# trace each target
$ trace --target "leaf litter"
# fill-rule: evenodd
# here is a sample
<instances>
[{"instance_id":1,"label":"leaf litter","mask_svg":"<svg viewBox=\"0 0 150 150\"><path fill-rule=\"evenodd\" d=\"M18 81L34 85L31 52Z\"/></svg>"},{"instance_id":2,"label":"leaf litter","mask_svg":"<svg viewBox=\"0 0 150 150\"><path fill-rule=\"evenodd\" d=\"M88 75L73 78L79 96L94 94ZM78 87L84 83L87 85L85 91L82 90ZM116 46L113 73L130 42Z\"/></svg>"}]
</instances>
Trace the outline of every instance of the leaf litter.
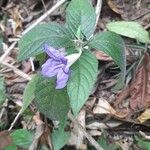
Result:
<instances>
[{"instance_id":1,"label":"leaf litter","mask_svg":"<svg viewBox=\"0 0 150 150\"><path fill-rule=\"evenodd\" d=\"M122 135L128 139L128 135L133 124L133 123L139 126L143 124L140 129L147 128L147 124L145 122L149 121L150 90L150 57L149 53L146 53L140 66L137 70L134 77L129 85L126 90L122 90L119 97L115 97L118 101L114 101L114 96L116 93L111 92L110 88L113 86L112 82L116 81L116 78L114 74L118 73L118 69L114 69L115 64L111 64L111 59L106 55L102 53L97 53L96 55L99 60L100 66L104 70L98 79L98 85L86 105L83 109L85 113L81 118L82 124L85 129L87 133L93 133L94 137L100 136L103 129L106 129L110 135L108 135L115 139L115 137L112 133L114 127L117 127L116 133L117 135ZM28 1L23 7L21 2L18 4L22 7L17 6L15 0L11 2L15 4L13 9L10 9L8 16L13 20L16 25L12 27L6 26L7 30L4 30L6 39L4 41L7 46L11 45L10 38L13 38L23 31L24 28L37 19L44 10L41 6L41 2L33 1ZM147 10L142 8L144 4L140 5L140 1L133 2L134 6L128 1L125 6L121 4L113 5L109 4L119 2L117 1L107 0L109 7L104 3L102 10L102 17L98 25L98 30L104 30L106 23L112 20L120 20L120 19L128 20L137 18L139 22L145 26L149 19L146 14L142 16L139 15L147 12ZM3 74L6 80L7 93L10 97L8 98L10 99L5 113L8 113L7 121L9 122L7 126L11 123L18 111L18 107L20 107L17 101L21 101L22 99L22 94L23 90L26 85L26 81L24 79L20 78L9 69L7 68ZM45 119L37 118L33 121L25 121L23 116L18 122L14 129L22 128L23 127L30 128L28 122L38 125L32 128L37 129L41 124L36 122L39 120L45 123ZM78 140L79 132L75 138L76 140L72 144L86 149L87 141L81 132L81 138L80 136ZM29 62L22 62L16 65L16 67L21 68L25 72L31 74L31 67ZM11 140L7 132L6 135L0 134L0 143L4 147L10 143L11 143ZM56 20L59 22L63 22L64 18L62 17L62 13L57 13L57 10L50 18L50 20ZM47 138L47 134L44 129L40 130L41 131L36 131L35 135L40 134L45 135L44 140L49 147L51 143L49 138ZM12 54L15 50L15 48L11 54L7 59L12 59L12 63L16 63L16 57ZM46 2L46 7L52 6L56 1ZM110 12L110 7L113 11L121 15L121 18L117 15ZM125 125L125 132L121 130L120 126ZM21 9L26 8L30 8L27 13ZM4 137L6 141L6 144L2 142L1 137ZM29 108L35 113L34 105ZM13 94L20 94L19 100ZM140 11L136 11L138 9L130 9L136 7L136 6L140 8ZM41 137L42 136L38 136L37 141L40 141ZM22 89L19 89L18 84L21 84ZM139 129L135 130L134 126L133 129L136 133ZM123 141L121 137L119 136L119 140ZM123 147L123 143L120 142L121 147ZM126 125L130 123L130 128ZM129 9L131 11L126 11L125 9ZM35 144L31 146L39 146ZM135 118L130 118L134 116L135 114ZM109 86L109 82L112 86ZM49 125L53 125L50 122ZM12 13L15 11L17 13ZM71 129L72 133L74 131ZM135 10L137 13L134 13ZM0 22L1 25L1 19Z\"/></svg>"},{"instance_id":2,"label":"leaf litter","mask_svg":"<svg viewBox=\"0 0 150 150\"><path fill-rule=\"evenodd\" d=\"M130 102L130 106L133 110L138 109L142 109L144 107L148 108L150 105L150 54L148 53L147 52L144 56L143 60L141 64L141 65L137 71L137 72L134 78L131 83L130 88L130 93L131 97Z\"/></svg>"}]
</instances>

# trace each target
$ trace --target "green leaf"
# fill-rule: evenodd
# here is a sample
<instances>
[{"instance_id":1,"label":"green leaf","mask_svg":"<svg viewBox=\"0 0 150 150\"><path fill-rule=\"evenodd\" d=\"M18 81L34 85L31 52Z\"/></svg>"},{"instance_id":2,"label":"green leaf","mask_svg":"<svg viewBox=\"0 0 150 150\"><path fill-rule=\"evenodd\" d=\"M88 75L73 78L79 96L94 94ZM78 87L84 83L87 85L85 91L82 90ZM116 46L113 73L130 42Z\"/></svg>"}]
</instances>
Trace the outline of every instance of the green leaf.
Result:
<instances>
[{"instance_id":1,"label":"green leaf","mask_svg":"<svg viewBox=\"0 0 150 150\"><path fill-rule=\"evenodd\" d=\"M103 133L100 137L97 142L102 146L104 150L117 150L118 146L117 145L113 143L109 143L107 138L105 134Z\"/></svg>"},{"instance_id":2,"label":"green leaf","mask_svg":"<svg viewBox=\"0 0 150 150\"><path fill-rule=\"evenodd\" d=\"M85 50L79 59L76 63L72 65L71 70L72 70L72 74L68 83L67 88L68 94L70 99L71 107L73 111L74 115L78 115L77 114L88 98L91 92L93 87L96 80L96 78L98 70L98 63L96 59L91 52Z\"/></svg>"},{"instance_id":3,"label":"green leaf","mask_svg":"<svg viewBox=\"0 0 150 150\"><path fill-rule=\"evenodd\" d=\"M44 63L47 57L47 54L43 52L43 53L37 55L35 59L37 61L38 61L40 66Z\"/></svg>"},{"instance_id":4,"label":"green leaf","mask_svg":"<svg viewBox=\"0 0 150 150\"><path fill-rule=\"evenodd\" d=\"M0 107L2 105L6 97L6 91L4 82L4 78L2 77L0 77Z\"/></svg>"},{"instance_id":5,"label":"green leaf","mask_svg":"<svg viewBox=\"0 0 150 150\"><path fill-rule=\"evenodd\" d=\"M10 136L11 136L12 140L13 140L13 144L14 144L23 148L29 148L29 147L31 144L33 140L33 136L32 135L28 130L24 129L19 129L14 131L13 131Z\"/></svg>"},{"instance_id":6,"label":"green leaf","mask_svg":"<svg viewBox=\"0 0 150 150\"><path fill-rule=\"evenodd\" d=\"M36 81L38 78L37 74L36 76L35 74L32 78L32 80L28 82L28 83L24 91L23 96L23 105L21 109L21 112L22 114L31 103L34 98L35 98L35 94L34 93L35 91Z\"/></svg>"},{"instance_id":7,"label":"green leaf","mask_svg":"<svg viewBox=\"0 0 150 150\"><path fill-rule=\"evenodd\" d=\"M54 78L44 78L43 76L39 76L36 84L35 95L35 102L39 110L47 117L51 119L58 120L63 120L67 114L69 110L70 106L69 98L67 94L66 88L59 90L55 89L55 82Z\"/></svg>"},{"instance_id":8,"label":"green leaf","mask_svg":"<svg viewBox=\"0 0 150 150\"><path fill-rule=\"evenodd\" d=\"M8 146L3 150L17 150L17 146L13 144L12 144Z\"/></svg>"},{"instance_id":9,"label":"green leaf","mask_svg":"<svg viewBox=\"0 0 150 150\"><path fill-rule=\"evenodd\" d=\"M131 21L116 21L118 22L113 22L109 23L106 25L107 29L121 35L132 38L136 39L141 42L146 43L150 43L150 40L148 32L142 27L139 23Z\"/></svg>"},{"instance_id":10,"label":"green leaf","mask_svg":"<svg viewBox=\"0 0 150 150\"><path fill-rule=\"evenodd\" d=\"M94 37L89 43L88 45L91 47L96 49L97 50L101 51L105 53L109 56L112 57L112 58L117 64L120 68L122 72L122 82L123 82L125 77L126 71L126 58L124 48L124 43L121 37L118 35L112 32L106 31L108 32L103 32L96 35Z\"/></svg>"},{"instance_id":11,"label":"green leaf","mask_svg":"<svg viewBox=\"0 0 150 150\"><path fill-rule=\"evenodd\" d=\"M95 11L89 0L72 0L69 5L66 12L66 22L68 27L70 31L73 35L77 35L76 34L79 28L81 28L81 32L88 38L92 35L95 29L96 17Z\"/></svg>"},{"instance_id":12,"label":"green leaf","mask_svg":"<svg viewBox=\"0 0 150 150\"><path fill-rule=\"evenodd\" d=\"M70 40L69 35L67 30L64 26L54 23L47 23L45 24L37 25L37 26L23 36L19 43L19 47L20 49L18 57L19 60L23 60L41 53L43 52L43 44L46 43L47 43L52 46L56 48L60 48L64 47L65 48L73 46L73 42Z\"/></svg>"},{"instance_id":13,"label":"green leaf","mask_svg":"<svg viewBox=\"0 0 150 150\"><path fill-rule=\"evenodd\" d=\"M59 150L68 142L70 135L70 133L69 132L65 132L64 130L67 122L67 119L64 119L64 120L60 122L59 127L58 129L53 131L52 136L52 141L54 150Z\"/></svg>"},{"instance_id":14,"label":"green leaf","mask_svg":"<svg viewBox=\"0 0 150 150\"><path fill-rule=\"evenodd\" d=\"M136 136L135 135L136 142L137 140L137 145L144 150L150 150L150 141L144 141L143 139Z\"/></svg>"}]
</instances>

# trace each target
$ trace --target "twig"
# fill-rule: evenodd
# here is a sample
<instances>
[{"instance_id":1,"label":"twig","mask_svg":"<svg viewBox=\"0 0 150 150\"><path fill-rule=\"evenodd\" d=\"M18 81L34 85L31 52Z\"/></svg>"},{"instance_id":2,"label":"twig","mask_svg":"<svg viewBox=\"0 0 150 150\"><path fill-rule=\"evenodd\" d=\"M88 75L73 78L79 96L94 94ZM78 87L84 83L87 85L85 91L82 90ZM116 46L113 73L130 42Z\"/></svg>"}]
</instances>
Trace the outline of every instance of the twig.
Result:
<instances>
[{"instance_id":1,"label":"twig","mask_svg":"<svg viewBox=\"0 0 150 150\"><path fill-rule=\"evenodd\" d=\"M57 3L55 4L57 5L55 5L41 16L38 20L37 18L37 21L36 21L23 32L22 33L23 36L25 34L37 25L42 21L49 15L64 3L66 0L61 0ZM12 49L16 46L17 42L15 42L17 41L13 42L6 52L0 57L0 63L8 56Z\"/></svg>"},{"instance_id":2,"label":"twig","mask_svg":"<svg viewBox=\"0 0 150 150\"><path fill-rule=\"evenodd\" d=\"M147 11L142 14L141 14L138 16L130 20L134 21L141 18L142 17L150 13L150 10Z\"/></svg>"},{"instance_id":3,"label":"twig","mask_svg":"<svg viewBox=\"0 0 150 150\"><path fill-rule=\"evenodd\" d=\"M9 131L11 131L17 121L20 116L22 112L22 108L19 112L18 114L17 112L17 115L11 124L8 130Z\"/></svg>"},{"instance_id":4,"label":"twig","mask_svg":"<svg viewBox=\"0 0 150 150\"><path fill-rule=\"evenodd\" d=\"M10 46L0 58L0 63L9 55L11 51L15 46L17 44L16 40L15 42L13 42Z\"/></svg>"},{"instance_id":5,"label":"twig","mask_svg":"<svg viewBox=\"0 0 150 150\"><path fill-rule=\"evenodd\" d=\"M139 130L140 135L144 138L146 139L144 140L150 140L150 136L145 134L144 132L140 131Z\"/></svg>"},{"instance_id":6,"label":"twig","mask_svg":"<svg viewBox=\"0 0 150 150\"><path fill-rule=\"evenodd\" d=\"M102 6L102 0L97 0L96 11L95 9L96 17L96 22L95 26L97 26L100 15Z\"/></svg>"},{"instance_id":7,"label":"twig","mask_svg":"<svg viewBox=\"0 0 150 150\"><path fill-rule=\"evenodd\" d=\"M2 109L0 113L0 121L2 119L3 115L5 112L6 108L8 104L8 100L7 98L3 104Z\"/></svg>"},{"instance_id":8,"label":"twig","mask_svg":"<svg viewBox=\"0 0 150 150\"><path fill-rule=\"evenodd\" d=\"M23 35L27 33L27 32L33 28L42 21L49 15L59 7L67 0L60 0L57 4L56 2L56 6L55 4L51 9L46 12L38 19L30 26L22 33Z\"/></svg>"},{"instance_id":9,"label":"twig","mask_svg":"<svg viewBox=\"0 0 150 150\"><path fill-rule=\"evenodd\" d=\"M87 133L81 124L76 120L74 120L74 118L72 114L71 115L71 111L68 115L68 118L75 124L76 124L81 131L82 133L83 131L84 136L87 138L91 145L95 147L96 150L105 150L100 146L102 145L99 145L91 135Z\"/></svg>"},{"instance_id":10,"label":"twig","mask_svg":"<svg viewBox=\"0 0 150 150\"><path fill-rule=\"evenodd\" d=\"M150 28L150 23L144 27L145 30L149 28Z\"/></svg>"},{"instance_id":11,"label":"twig","mask_svg":"<svg viewBox=\"0 0 150 150\"><path fill-rule=\"evenodd\" d=\"M34 62L33 63L34 60L31 56L30 60L32 71L35 71Z\"/></svg>"},{"instance_id":12,"label":"twig","mask_svg":"<svg viewBox=\"0 0 150 150\"><path fill-rule=\"evenodd\" d=\"M5 62L1 62L1 64L6 66L11 69L18 75L22 77L27 80L31 80L31 77L27 74L26 74L22 71L18 69L12 65Z\"/></svg>"},{"instance_id":13,"label":"twig","mask_svg":"<svg viewBox=\"0 0 150 150\"><path fill-rule=\"evenodd\" d=\"M41 0L42 2L43 7L46 13L47 10L46 7L44 0Z\"/></svg>"}]
</instances>

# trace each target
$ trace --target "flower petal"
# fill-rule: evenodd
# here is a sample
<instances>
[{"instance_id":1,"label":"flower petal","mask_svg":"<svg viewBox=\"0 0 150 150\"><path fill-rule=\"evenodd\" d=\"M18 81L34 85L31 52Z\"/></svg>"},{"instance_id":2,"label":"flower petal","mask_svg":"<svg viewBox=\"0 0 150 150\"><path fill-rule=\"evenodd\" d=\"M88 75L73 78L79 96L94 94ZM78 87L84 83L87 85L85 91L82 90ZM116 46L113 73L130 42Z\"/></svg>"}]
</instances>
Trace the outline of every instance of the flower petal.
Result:
<instances>
[{"instance_id":1,"label":"flower petal","mask_svg":"<svg viewBox=\"0 0 150 150\"><path fill-rule=\"evenodd\" d=\"M68 65L64 65L64 67L62 68L64 72L64 73L69 74L70 71L68 70L70 69Z\"/></svg>"},{"instance_id":2,"label":"flower petal","mask_svg":"<svg viewBox=\"0 0 150 150\"><path fill-rule=\"evenodd\" d=\"M47 44L45 44L44 47L44 51L52 58L56 60L60 60L60 59L65 57L65 54L61 52L60 52L56 49L52 47Z\"/></svg>"},{"instance_id":3,"label":"flower petal","mask_svg":"<svg viewBox=\"0 0 150 150\"><path fill-rule=\"evenodd\" d=\"M67 60L67 64L69 67L73 64L78 60L82 53L82 51L78 52L80 53L75 53L67 56L65 57Z\"/></svg>"},{"instance_id":4,"label":"flower petal","mask_svg":"<svg viewBox=\"0 0 150 150\"><path fill-rule=\"evenodd\" d=\"M67 82L69 78L69 73L65 73L63 70L62 68L61 71L60 69L57 75L56 89L60 89L64 88L67 84Z\"/></svg>"},{"instance_id":5,"label":"flower petal","mask_svg":"<svg viewBox=\"0 0 150 150\"><path fill-rule=\"evenodd\" d=\"M47 77L52 77L55 76L59 71L61 67L62 69L62 65L61 62L51 59L48 59L42 66L42 72L41 70L42 75L46 76Z\"/></svg>"}]
</instances>

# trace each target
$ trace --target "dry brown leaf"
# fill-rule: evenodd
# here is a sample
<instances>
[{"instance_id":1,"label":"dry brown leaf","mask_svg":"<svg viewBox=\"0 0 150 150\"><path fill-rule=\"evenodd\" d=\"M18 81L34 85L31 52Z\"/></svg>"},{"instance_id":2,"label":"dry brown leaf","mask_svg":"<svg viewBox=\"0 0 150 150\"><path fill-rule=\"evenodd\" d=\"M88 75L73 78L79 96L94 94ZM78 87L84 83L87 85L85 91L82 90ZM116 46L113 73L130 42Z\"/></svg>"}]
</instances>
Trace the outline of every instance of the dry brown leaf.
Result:
<instances>
[{"instance_id":1,"label":"dry brown leaf","mask_svg":"<svg viewBox=\"0 0 150 150\"><path fill-rule=\"evenodd\" d=\"M9 9L8 12L10 13L12 20L11 19L13 31L14 36L15 35L20 34L22 29L22 19L20 11L19 5L15 5L15 6Z\"/></svg>"},{"instance_id":2,"label":"dry brown leaf","mask_svg":"<svg viewBox=\"0 0 150 150\"><path fill-rule=\"evenodd\" d=\"M129 110L127 109L124 110L124 109L120 111L116 111L115 116L118 118L122 119L128 116L129 114Z\"/></svg>"},{"instance_id":3,"label":"dry brown leaf","mask_svg":"<svg viewBox=\"0 0 150 150\"><path fill-rule=\"evenodd\" d=\"M142 0L142 2L139 0L132 0L134 1L128 0L107 0L107 3L110 8L115 12L118 14L120 14L123 19L126 20L133 20L140 19L140 23L141 21L144 26L145 22L146 24L150 21L148 20L146 21L145 19L143 20L144 17L143 16L149 12L148 6L147 8L148 2L146 0Z\"/></svg>"},{"instance_id":4,"label":"dry brown leaf","mask_svg":"<svg viewBox=\"0 0 150 150\"><path fill-rule=\"evenodd\" d=\"M95 114L110 114L114 115L116 112L111 106L106 99L105 99L101 97L102 98L99 98L97 105L94 107L93 112Z\"/></svg>"},{"instance_id":5,"label":"dry brown leaf","mask_svg":"<svg viewBox=\"0 0 150 150\"><path fill-rule=\"evenodd\" d=\"M52 147L51 140L49 134L50 136L50 131L47 125L41 120L40 115L38 112L33 118L34 121L36 125L36 130L34 138L32 144L31 144L29 149L38 149L39 145L41 144L45 145L48 149L52 149Z\"/></svg>"},{"instance_id":6,"label":"dry brown leaf","mask_svg":"<svg viewBox=\"0 0 150 150\"><path fill-rule=\"evenodd\" d=\"M128 87L125 88L120 92L116 98L116 101L114 102L114 106L116 106L122 102L122 101L128 97L130 93L128 92L130 92Z\"/></svg>"},{"instance_id":7,"label":"dry brown leaf","mask_svg":"<svg viewBox=\"0 0 150 150\"><path fill-rule=\"evenodd\" d=\"M109 114L114 116L118 118L124 118L128 115L129 111L126 109L127 110L116 111L108 102L108 101L103 98L99 98L98 104L97 104L93 110L93 113L96 114Z\"/></svg>"},{"instance_id":8,"label":"dry brown leaf","mask_svg":"<svg viewBox=\"0 0 150 150\"><path fill-rule=\"evenodd\" d=\"M150 109L146 109L138 118L138 119L140 122L141 123L145 122L145 121L150 119Z\"/></svg>"},{"instance_id":9,"label":"dry brown leaf","mask_svg":"<svg viewBox=\"0 0 150 150\"><path fill-rule=\"evenodd\" d=\"M8 131L3 131L1 132L0 133L0 150L3 150L4 148L12 143L12 140L10 136Z\"/></svg>"},{"instance_id":10,"label":"dry brown leaf","mask_svg":"<svg viewBox=\"0 0 150 150\"><path fill-rule=\"evenodd\" d=\"M83 147L87 147L86 146L83 141L84 141L84 136L83 132L79 129L78 125L74 123L72 123L72 127L73 127L72 129L71 136L69 140L68 145L73 145L78 149L83 149ZM82 126L84 129L85 127L85 115L86 113L84 109L82 109L78 115L76 119Z\"/></svg>"},{"instance_id":11,"label":"dry brown leaf","mask_svg":"<svg viewBox=\"0 0 150 150\"><path fill-rule=\"evenodd\" d=\"M97 59L103 61L111 61L112 59L112 58L108 56L108 55L103 52L99 51L95 51L94 53Z\"/></svg>"},{"instance_id":12,"label":"dry brown leaf","mask_svg":"<svg viewBox=\"0 0 150 150\"><path fill-rule=\"evenodd\" d=\"M149 107L150 105L150 56L147 52L144 57L143 62L140 68L139 68L135 77L132 81L130 87L130 96L131 94L130 102L130 106L133 110L137 109L141 109L145 107Z\"/></svg>"},{"instance_id":13,"label":"dry brown leaf","mask_svg":"<svg viewBox=\"0 0 150 150\"><path fill-rule=\"evenodd\" d=\"M111 9L115 12L119 14L122 14L123 12L123 2L122 1L112 0L107 0L107 3ZM120 3L121 3L121 4L120 5Z\"/></svg>"},{"instance_id":14,"label":"dry brown leaf","mask_svg":"<svg viewBox=\"0 0 150 150\"><path fill-rule=\"evenodd\" d=\"M31 69L31 63L29 61L25 61L22 63L23 67L23 72L25 73L29 73Z\"/></svg>"}]
</instances>

